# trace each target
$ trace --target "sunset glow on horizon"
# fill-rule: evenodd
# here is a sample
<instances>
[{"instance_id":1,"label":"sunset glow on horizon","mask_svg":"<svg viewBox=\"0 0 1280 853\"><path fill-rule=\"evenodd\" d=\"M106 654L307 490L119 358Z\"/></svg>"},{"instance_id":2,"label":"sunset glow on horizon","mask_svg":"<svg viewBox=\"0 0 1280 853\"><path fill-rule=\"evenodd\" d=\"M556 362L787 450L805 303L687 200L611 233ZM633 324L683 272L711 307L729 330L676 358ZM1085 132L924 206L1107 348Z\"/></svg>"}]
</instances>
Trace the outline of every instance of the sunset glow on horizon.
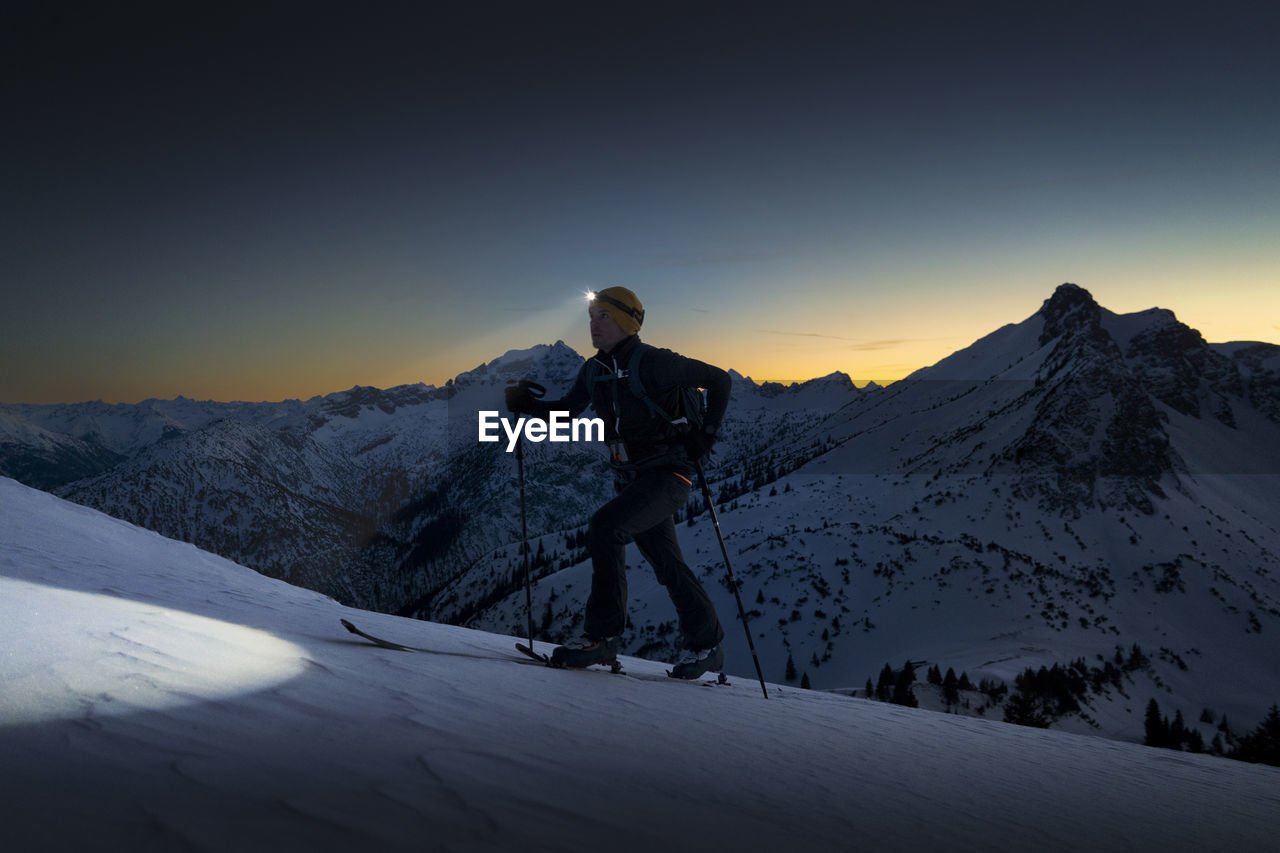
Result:
<instances>
[{"instance_id":1,"label":"sunset glow on horizon","mask_svg":"<svg viewBox=\"0 0 1280 853\"><path fill-rule=\"evenodd\" d=\"M5 85L17 119L3 144L5 309L0 316L0 403L135 402L149 397L260 401L310 397L361 385L439 384L511 350L560 341L589 355L583 291L621 284L645 302L644 339L759 380L803 380L841 371L859 383L895 381L1035 312L1062 282L1076 283L1117 314L1164 307L1210 341L1280 341L1280 115L1273 98L1280 65L1270 42L1277 13L1264 5L1085 4L1049 9L1019 4L930 8L812 5L699 4L691 9L516 6L506 15L416 10L411 21L377 9L334 21L268 9L197 20L177 9L167 18L93 9L62 15L34 9L1 37L17 71Z\"/></svg>"}]
</instances>

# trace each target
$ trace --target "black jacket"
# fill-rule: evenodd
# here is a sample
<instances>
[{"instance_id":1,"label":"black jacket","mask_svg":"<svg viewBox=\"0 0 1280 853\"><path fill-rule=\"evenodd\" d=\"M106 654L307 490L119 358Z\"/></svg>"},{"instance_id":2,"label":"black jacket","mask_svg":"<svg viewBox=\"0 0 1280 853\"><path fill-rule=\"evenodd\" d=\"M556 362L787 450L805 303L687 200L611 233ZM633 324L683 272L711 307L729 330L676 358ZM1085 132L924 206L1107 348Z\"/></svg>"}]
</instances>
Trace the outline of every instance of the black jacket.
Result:
<instances>
[{"instance_id":1,"label":"black jacket","mask_svg":"<svg viewBox=\"0 0 1280 853\"><path fill-rule=\"evenodd\" d=\"M625 478L636 472L657 469L673 470L691 479L695 469L680 439L672 434L669 424L655 416L644 400L634 394L626 374L634 350L640 343L639 335L631 335L608 353L601 351L593 355L599 379L593 383L588 382L590 359L580 370L570 391L559 401L538 401L539 411L532 413L545 418L550 411L568 411L571 417L577 416L589 405L604 422L606 442L622 441L626 449L626 461L614 460L615 473ZM682 356L668 349L650 348L639 361L640 379L645 390L657 405L667 412L678 412L680 387L703 388L707 390L706 427L714 432L719 427L729 402L732 381L726 371L700 361Z\"/></svg>"}]
</instances>

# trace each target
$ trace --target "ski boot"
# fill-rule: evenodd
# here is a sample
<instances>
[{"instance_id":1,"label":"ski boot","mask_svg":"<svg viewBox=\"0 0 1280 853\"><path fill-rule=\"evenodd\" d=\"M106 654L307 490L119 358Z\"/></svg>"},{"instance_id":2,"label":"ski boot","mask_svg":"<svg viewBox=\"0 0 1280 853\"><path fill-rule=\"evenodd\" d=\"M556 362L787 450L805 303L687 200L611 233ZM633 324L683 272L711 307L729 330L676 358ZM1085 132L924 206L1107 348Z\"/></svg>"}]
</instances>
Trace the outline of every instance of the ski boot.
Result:
<instances>
[{"instance_id":1,"label":"ski boot","mask_svg":"<svg viewBox=\"0 0 1280 853\"><path fill-rule=\"evenodd\" d=\"M688 680L696 679L708 671L718 672L724 668L724 653L722 643L711 648L702 650L685 650L678 662L668 672L668 676Z\"/></svg>"},{"instance_id":2,"label":"ski boot","mask_svg":"<svg viewBox=\"0 0 1280 853\"><path fill-rule=\"evenodd\" d=\"M618 668L617 655L621 639L617 636L601 639L583 637L554 648L549 662L551 666L562 668L584 668L595 664Z\"/></svg>"}]
</instances>

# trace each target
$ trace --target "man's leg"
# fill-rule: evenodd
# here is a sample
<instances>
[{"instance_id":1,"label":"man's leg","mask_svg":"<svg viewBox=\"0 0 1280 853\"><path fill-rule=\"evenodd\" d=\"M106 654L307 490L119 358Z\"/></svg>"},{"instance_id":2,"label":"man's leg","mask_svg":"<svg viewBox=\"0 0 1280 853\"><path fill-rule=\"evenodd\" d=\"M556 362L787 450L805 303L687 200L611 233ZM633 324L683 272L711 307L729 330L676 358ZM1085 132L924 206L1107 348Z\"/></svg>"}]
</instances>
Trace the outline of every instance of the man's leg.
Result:
<instances>
[{"instance_id":1,"label":"man's leg","mask_svg":"<svg viewBox=\"0 0 1280 853\"><path fill-rule=\"evenodd\" d=\"M625 545L646 531L665 523L673 528L672 517L688 498L689 484L671 472L649 472L640 475L592 516L587 533L587 548L593 564L592 587L587 604L584 630L589 637L598 638L620 635L625 627L627 590L625 555Z\"/></svg>"},{"instance_id":2,"label":"man's leg","mask_svg":"<svg viewBox=\"0 0 1280 853\"><path fill-rule=\"evenodd\" d=\"M720 643L724 634L711 600L700 582L684 560L678 541L673 520L669 518L662 524L636 535L635 541L642 554L652 566L657 578L666 588L676 609L685 647L691 649L708 649Z\"/></svg>"}]
</instances>

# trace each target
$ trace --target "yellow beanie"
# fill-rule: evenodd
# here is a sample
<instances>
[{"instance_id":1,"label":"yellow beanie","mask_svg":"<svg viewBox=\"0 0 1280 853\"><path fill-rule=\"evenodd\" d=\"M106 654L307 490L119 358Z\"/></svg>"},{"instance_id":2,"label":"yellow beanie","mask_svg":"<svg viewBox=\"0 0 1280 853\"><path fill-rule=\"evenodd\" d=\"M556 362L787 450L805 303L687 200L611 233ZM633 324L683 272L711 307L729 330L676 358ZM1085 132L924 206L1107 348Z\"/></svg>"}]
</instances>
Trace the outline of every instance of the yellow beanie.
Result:
<instances>
[{"instance_id":1,"label":"yellow beanie","mask_svg":"<svg viewBox=\"0 0 1280 853\"><path fill-rule=\"evenodd\" d=\"M643 305L633 292L623 287L613 286L592 294L592 301L602 306L610 315L625 334L634 335L640 330L644 317Z\"/></svg>"}]
</instances>

